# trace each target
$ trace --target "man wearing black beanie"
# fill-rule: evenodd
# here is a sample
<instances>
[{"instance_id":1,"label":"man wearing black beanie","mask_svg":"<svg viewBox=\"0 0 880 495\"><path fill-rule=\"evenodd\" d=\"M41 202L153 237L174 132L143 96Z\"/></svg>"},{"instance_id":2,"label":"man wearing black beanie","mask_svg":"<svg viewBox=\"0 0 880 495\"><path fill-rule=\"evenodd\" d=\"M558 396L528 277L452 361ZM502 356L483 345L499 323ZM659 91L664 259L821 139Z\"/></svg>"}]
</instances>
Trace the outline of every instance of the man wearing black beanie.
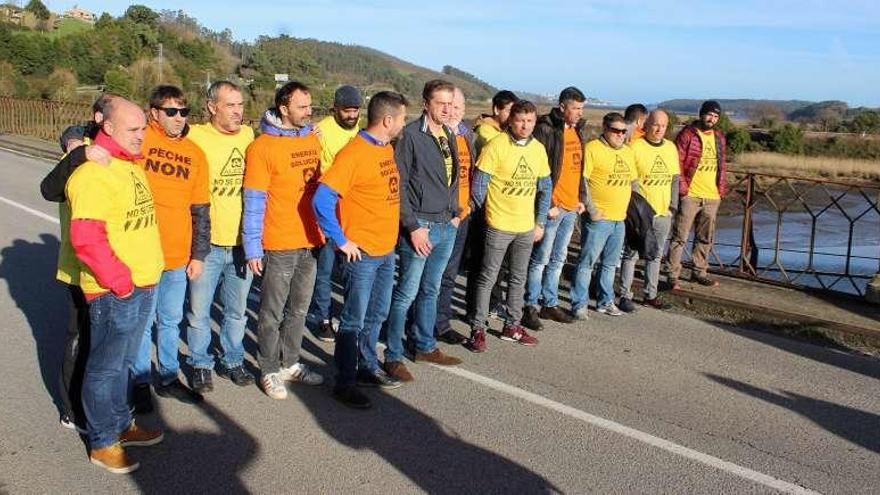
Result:
<instances>
[{"instance_id":1,"label":"man wearing black beanie","mask_svg":"<svg viewBox=\"0 0 880 495\"><path fill-rule=\"evenodd\" d=\"M691 280L705 286L716 286L719 282L707 276L708 256L714 242L717 212L722 198L726 192L726 142L724 134L716 127L722 111L718 101L708 100L701 105L699 119L684 128L675 139L678 151L681 171L679 192L680 205L674 222L669 257L669 282L673 289L678 288L682 252L692 225L694 229L694 243L692 253L694 268Z\"/></svg>"}]
</instances>

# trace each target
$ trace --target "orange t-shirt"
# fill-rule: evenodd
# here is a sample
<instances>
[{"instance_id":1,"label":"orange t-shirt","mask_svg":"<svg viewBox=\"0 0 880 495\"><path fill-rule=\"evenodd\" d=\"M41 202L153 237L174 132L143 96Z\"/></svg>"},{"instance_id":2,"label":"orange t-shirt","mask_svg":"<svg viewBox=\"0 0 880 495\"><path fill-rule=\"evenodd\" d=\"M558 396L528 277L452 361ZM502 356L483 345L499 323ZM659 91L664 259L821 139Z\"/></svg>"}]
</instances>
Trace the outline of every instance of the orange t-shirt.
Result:
<instances>
[{"instance_id":1,"label":"orange t-shirt","mask_svg":"<svg viewBox=\"0 0 880 495\"><path fill-rule=\"evenodd\" d=\"M289 250L316 247L324 242L311 204L320 174L320 160L322 149L318 138L313 134L301 137L274 136L262 134L247 148L243 187L266 192L267 196L262 245L265 250Z\"/></svg>"},{"instance_id":2,"label":"orange t-shirt","mask_svg":"<svg viewBox=\"0 0 880 495\"><path fill-rule=\"evenodd\" d=\"M399 174L394 158L393 147L389 144L381 146L370 143L363 136L358 135L347 144L336 156L333 164L320 180L340 195L338 211L340 223L347 239L357 244L363 251L372 256L383 256L393 251L398 238L400 206L399 191Z\"/></svg>"},{"instance_id":3,"label":"orange t-shirt","mask_svg":"<svg viewBox=\"0 0 880 495\"><path fill-rule=\"evenodd\" d=\"M146 131L142 147L143 158L138 162L144 169L153 197L166 270L177 269L187 264L191 257L192 231L192 218L190 208L193 205L210 203L208 180L208 167L206 158L202 150L192 141L186 137L175 139L167 137L164 131L158 123L152 122Z\"/></svg>"},{"instance_id":4,"label":"orange t-shirt","mask_svg":"<svg viewBox=\"0 0 880 495\"><path fill-rule=\"evenodd\" d=\"M460 212L459 217L463 219L470 214L469 205L470 186L472 166L472 159L467 139L464 135L456 135L456 142L459 159L459 196Z\"/></svg>"},{"instance_id":5,"label":"orange t-shirt","mask_svg":"<svg viewBox=\"0 0 880 495\"><path fill-rule=\"evenodd\" d=\"M576 209L579 202L579 193L582 174L582 144L574 128L565 128L564 133L562 159L560 170L552 195L552 205L571 211Z\"/></svg>"}]
</instances>

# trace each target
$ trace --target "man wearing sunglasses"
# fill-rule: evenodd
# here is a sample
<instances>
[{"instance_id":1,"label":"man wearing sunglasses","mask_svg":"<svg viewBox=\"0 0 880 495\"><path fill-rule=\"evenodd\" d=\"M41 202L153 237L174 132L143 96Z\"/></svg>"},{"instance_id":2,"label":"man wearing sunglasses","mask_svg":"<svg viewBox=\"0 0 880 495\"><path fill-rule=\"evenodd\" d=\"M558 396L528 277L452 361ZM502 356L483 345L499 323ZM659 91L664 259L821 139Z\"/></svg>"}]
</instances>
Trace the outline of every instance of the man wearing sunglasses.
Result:
<instances>
[{"instance_id":1,"label":"man wearing sunglasses","mask_svg":"<svg viewBox=\"0 0 880 495\"><path fill-rule=\"evenodd\" d=\"M205 155L199 147L187 137L188 132L187 117L190 111L184 94L178 87L163 85L155 88L150 96L149 123L145 133L141 162L153 195L165 266L156 289L151 317L147 323L139 352L132 369L134 377L133 403L137 412L144 413L153 410L150 392L151 375L151 348L154 323L156 332L158 381L155 385L156 394L188 403L198 402L203 398L178 380L179 325L183 317L184 303L188 279L197 279L202 273L204 260L210 249L210 231L208 177L208 167Z\"/></svg>"},{"instance_id":2,"label":"man wearing sunglasses","mask_svg":"<svg viewBox=\"0 0 880 495\"><path fill-rule=\"evenodd\" d=\"M392 376L404 382L414 379L403 363L404 353L402 341L410 307L413 307L410 337L415 360L444 365L455 365L461 362L458 358L445 355L437 346L434 331L437 313L437 301L442 277L453 249L459 222L459 158L455 135L447 126L452 114L454 87L451 83L441 80L433 80L426 83L423 90L424 111L420 118L406 125L395 147L395 159L400 173L401 233L398 245L399 261L399 278L393 293L391 307L387 324L387 348L385 352L385 369Z\"/></svg>"},{"instance_id":3,"label":"man wearing sunglasses","mask_svg":"<svg viewBox=\"0 0 880 495\"><path fill-rule=\"evenodd\" d=\"M584 176L587 181L585 204L587 214L582 225L581 250L579 255L573 287L570 295L573 315L576 320L585 320L588 316L589 289L594 265L599 264L597 312L611 316L619 316L624 313L614 304L614 293L613 289L615 270L620 258L625 236L625 220L632 189L637 176L635 172L633 151L624 142L627 131L624 116L616 112L605 114L603 121L603 132L600 138L588 142L584 150Z\"/></svg>"}]
</instances>

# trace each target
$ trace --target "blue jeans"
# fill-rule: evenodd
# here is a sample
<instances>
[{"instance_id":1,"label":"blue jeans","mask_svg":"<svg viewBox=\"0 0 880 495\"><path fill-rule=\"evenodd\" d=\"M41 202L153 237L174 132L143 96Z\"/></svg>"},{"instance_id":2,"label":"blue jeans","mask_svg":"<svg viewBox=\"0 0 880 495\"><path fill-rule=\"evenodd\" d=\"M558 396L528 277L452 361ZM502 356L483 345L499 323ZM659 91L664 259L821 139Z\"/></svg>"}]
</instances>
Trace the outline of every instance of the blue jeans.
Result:
<instances>
[{"instance_id":1,"label":"blue jeans","mask_svg":"<svg viewBox=\"0 0 880 495\"><path fill-rule=\"evenodd\" d=\"M379 368L376 347L381 326L388 316L394 280L395 256L393 252L383 256L370 256L363 252L361 260L352 262L342 261L342 274L344 289L344 301L336 338L335 357L338 372L337 381L338 386L354 385L358 369L374 373Z\"/></svg>"},{"instance_id":2,"label":"blue jeans","mask_svg":"<svg viewBox=\"0 0 880 495\"><path fill-rule=\"evenodd\" d=\"M567 259L569 244L578 215L576 211L571 211L560 209L560 213L555 219L548 219L545 225L544 236L538 245L534 247L530 259L525 298L525 305L536 306L541 302L546 307L553 307L559 305L558 290L563 267Z\"/></svg>"},{"instance_id":3,"label":"blue jeans","mask_svg":"<svg viewBox=\"0 0 880 495\"><path fill-rule=\"evenodd\" d=\"M161 386L169 384L177 379L179 368L178 354L180 333L179 325L183 318L183 309L187 285L186 266L177 269L164 271L156 287L150 317L146 323L137 358L131 368L135 384L146 384L150 382L152 341L154 324L156 329L156 340L159 377Z\"/></svg>"},{"instance_id":4,"label":"blue jeans","mask_svg":"<svg viewBox=\"0 0 880 495\"><path fill-rule=\"evenodd\" d=\"M337 255L336 245L334 241L328 237L326 243L319 249L317 261L316 276L310 305L308 312L309 317L314 321L319 322L331 319L332 293L332 278Z\"/></svg>"},{"instance_id":5,"label":"blue jeans","mask_svg":"<svg viewBox=\"0 0 880 495\"><path fill-rule=\"evenodd\" d=\"M222 275L221 296L223 308L223 316L220 331L220 341L223 352L221 362L227 369L242 365L244 358L243 341L247 319L245 313L253 275L245 263L242 247L224 247L212 245L211 250L205 259L203 273L196 279L190 282L190 308L188 319L187 341L190 355L187 362L194 368L213 369L215 364L214 358L209 351L211 340L211 309L215 292Z\"/></svg>"},{"instance_id":6,"label":"blue jeans","mask_svg":"<svg viewBox=\"0 0 880 495\"><path fill-rule=\"evenodd\" d=\"M412 246L407 234L403 233L398 244L399 262L399 277L393 293L388 321L385 357L386 362L402 361L404 354L402 340L410 307L414 304L411 334L417 352L428 353L433 352L437 347L434 335L434 326L437 314L437 302L441 281L455 243L457 228L449 222L428 222L419 220L420 227L427 228L432 249L427 257L418 255Z\"/></svg>"},{"instance_id":7,"label":"blue jeans","mask_svg":"<svg viewBox=\"0 0 880 495\"><path fill-rule=\"evenodd\" d=\"M625 225L623 221L611 221L605 220L593 221L586 219L583 224L582 229L581 251L578 260L574 284L570 295L573 312L588 305L589 297L589 289L594 265L599 262L599 274L597 308L612 303L614 294L613 288L615 271L620 258L625 236Z\"/></svg>"},{"instance_id":8,"label":"blue jeans","mask_svg":"<svg viewBox=\"0 0 880 495\"><path fill-rule=\"evenodd\" d=\"M469 234L470 226L470 216L461 222L457 230L454 245L442 277L440 291L437 300L437 315L435 323L435 337L451 330L450 323L454 312L452 301L457 279L459 273Z\"/></svg>"},{"instance_id":9,"label":"blue jeans","mask_svg":"<svg viewBox=\"0 0 880 495\"><path fill-rule=\"evenodd\" d=\"M88 440L91 449L100 449L116 443L121 432L128 428L132 420L128 404L129 370L136 358L144 332L143 328L150 317L153 304L154 288L136 288L128 298L121 299L109 292L89 302L90 326L90 349L83 382L82 399L87 422Z\"/></svg>"}]
</instances>

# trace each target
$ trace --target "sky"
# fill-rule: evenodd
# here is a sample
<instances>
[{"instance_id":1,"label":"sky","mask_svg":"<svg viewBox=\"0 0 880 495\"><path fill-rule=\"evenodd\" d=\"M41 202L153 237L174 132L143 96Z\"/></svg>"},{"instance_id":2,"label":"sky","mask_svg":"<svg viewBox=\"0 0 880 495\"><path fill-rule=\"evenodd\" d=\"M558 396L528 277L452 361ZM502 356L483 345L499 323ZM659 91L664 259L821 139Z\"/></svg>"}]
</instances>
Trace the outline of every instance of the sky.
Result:
<instances>
[{"instance_id":1,"label":"sky","mask_svg":"<svg viewBox=\"0 0 880 495\"><path fill-rule=\"evenodd\" d=\"M287 35L368 46L437 71L447 64L463 69L499 88L555 95L565 86L576 85L590 96L621 105L637 102L649 104L673 98L755 98L847 101L851 106L880 107L880 0L772 0L682 1L674 0L556 1L482 0L431 2L388 0L337 1L333 0L290 1L240 0L142 0L138 2L155 10L182 9L213 30L231 29L237 40L252 40L261 35ZM121 15L130 2L101 0L42 0L52 11L61 11L76 4L94 12Z\"/></svg>"}]
</instances>

